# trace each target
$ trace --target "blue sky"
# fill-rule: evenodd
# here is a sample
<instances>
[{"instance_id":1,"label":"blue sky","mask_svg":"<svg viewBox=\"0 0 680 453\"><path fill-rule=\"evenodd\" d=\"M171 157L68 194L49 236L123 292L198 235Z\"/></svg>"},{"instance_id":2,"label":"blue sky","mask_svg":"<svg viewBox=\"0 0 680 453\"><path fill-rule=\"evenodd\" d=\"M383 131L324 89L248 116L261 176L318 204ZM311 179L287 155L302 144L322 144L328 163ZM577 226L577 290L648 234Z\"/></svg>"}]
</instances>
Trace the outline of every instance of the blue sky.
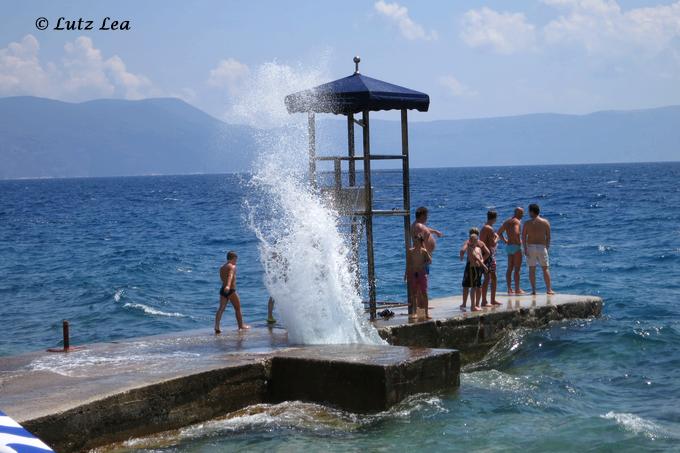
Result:
<instances>
[{"instance_id":1,"label":"blue sky","mask_svg":"<svg viewBox=\"0 0 680 453\"><path fill-rule=\"evenodd\" d=\"M353 54L362 55L361 73L426 92L432 97L431 111L414 119L426 120L483 117L543 112L580 113L613 109L631 109L680 104L680 1L604 0L470 1L262 1L258 2L202 1L98 1L3 1L0 7L0 96L29 94L71 101L113 97L133 99L175 95L215 116L228 119L229 106L239 91L246 88L260 65L273 62L294 72L318 71L323 80L351 74ZM59 17L101 20L106 16L131 22L131 31L60 31L51 29ZM46 31L36 30L35 20L43 16L52 23Z\"/></svg>"}]
</instances>

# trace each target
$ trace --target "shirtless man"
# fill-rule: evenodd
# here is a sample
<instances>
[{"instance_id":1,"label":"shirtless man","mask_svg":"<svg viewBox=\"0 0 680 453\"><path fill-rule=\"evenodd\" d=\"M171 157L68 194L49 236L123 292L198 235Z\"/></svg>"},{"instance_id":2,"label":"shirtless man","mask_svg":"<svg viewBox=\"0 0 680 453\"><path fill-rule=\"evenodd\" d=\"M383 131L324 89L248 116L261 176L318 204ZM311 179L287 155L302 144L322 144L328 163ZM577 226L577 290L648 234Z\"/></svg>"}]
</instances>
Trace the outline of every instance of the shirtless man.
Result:
<instances>
[{"instance_id":1,"label":"shirtless man","mask_svg":"<svg viewBox=\"0 0 680 453\"><path fill-rule=\"evenodd\" d=\"M413 294L414 301L416 307L424 310L425 319L430 319L428 311L428 277L426 272L426 268L431 262L431 255L424 245L424 241L423 237L419 235L414 240L414 246L408 250L407 255L405 278ZM415 308L408 319L413 319L417 317L417 311Z\"/></svg>"},{"instance_id":2,"label":"shirtless man","mask_svg":"<svg viewBox=\"0 0 680 453\"><path fill-rule=\"evenodd\" d=\"M435 235L440 238L443 236L443 233L427 226L426 225L428 218L428 209L425 207L419 207L416 211L416 218L411 227L412 242L415 244L417 236L422 236L424 241L424 245L428 252L432 255L436 247L436 241L433 235Z\"/></svg>"},{"instance_id":3,"label":"shirtless man","mask_svg":"<svg viewBox=\"0 0 680 453\"><path fill-rule=\"evenodd\" d=\"M489 256L484 264L487 266L488 270L484 275L482 290L482 307L487 306L487 292L490 283L490 296L491 300L490 305L502 305L496 299L497 280L496 271L496 251L499 238L493 227L497 219L497 212L493 210L487 211L487 222L482 228L479 240L486 245L489 251Z\"/></svg>"},{"instance_id":4,"label":"shirtless man","mask_svg":"<svg viewBox=\"0 0 680 453\"><path fill-rule=\"evenodd\" d=\"M549 270L549 261L548 250L550 246L551 236L551 229L549 221L540 216L540 207L536 204L530 204L528 209L531 219L523 224L522 237L524 248L524 253L527 257L527 263L529 267L529 277L532 289L532 294L536 295L536 265L540 264L542 268L547 294L554 294L551 285L551 278Z\"/></svg>"},{"instance_id":5,"label":"shirtless man","mask_svg":"<svg viewBox=\"0 0 680 453\"><path fill-rule=\"evenodd\" d=\"M524 294L520 287L520 274L522 262L522 252L520 232L521 230L521 221L524 211L520 206L514 209L514 216L505 221L497 233L500 239L506 244L505 248L508 256L508 265L506 273L507 289L508 294ZM513 293L511 278L514 272L514 277L515 289ZM507 233L507 238L503 235Z\"/></svg>"},{"instance_id":6,"label":"shirtless man","mask_svg":"<svg viewBox=\"0 0 680 453\"><path fill-rule=\"evenodd\" d=\"M239 330L249 329L251 327L244 324L241 312L240 299L236 291L236 265L238 257L235 251L229 251L227 254L227 262L220 267L220 278L222 282L219 293L220 295L220 304L216 313L214 330L216 334L221 334L220 324L222 315L225 310L228 303L231 302L235 310L235 314Z\"/></svg>"},{"instance_id":7,"label":"shirtless man","mask_svg":"<svg viewBox=\"0 0 680 453\"><path fill-rule=\"evenodd\" d=\"M483 273L489 271L484 263L489 255L489 251L485 245L478 239L478 234L471 232L468 239L461 250L461 260L463 255L467 251L467 261L464 273L462 285L465 293L465 288L470 290L471 311L480 311L479 303L481 296L481 280ZM465 310L466 299L464 294L463 304L459 308Z\"/></svg>"}]
</instances>

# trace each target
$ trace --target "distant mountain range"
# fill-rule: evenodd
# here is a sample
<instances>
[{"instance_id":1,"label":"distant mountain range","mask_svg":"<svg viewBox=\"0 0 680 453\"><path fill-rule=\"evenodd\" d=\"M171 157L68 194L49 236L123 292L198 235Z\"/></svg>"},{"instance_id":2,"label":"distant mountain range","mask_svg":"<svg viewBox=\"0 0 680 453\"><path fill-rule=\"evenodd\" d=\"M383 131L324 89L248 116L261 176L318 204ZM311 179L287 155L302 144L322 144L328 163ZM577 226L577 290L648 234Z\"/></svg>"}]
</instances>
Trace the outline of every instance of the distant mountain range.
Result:
<instances>
[{"instance_id":1,"label":"distant mountain range","mask_svg":"<svg viewBox=\"0 0 680 453\"><path fill-rule=\"evenodd\" d=\"M80 103L70 103L34 97L0 97L0 178L101 176L159 174L247 172L256 153L255 130L247 126L227 124L178 99L116 100L99 100ZM628 111L607 111L584 115L540 114L481 119L411 122L409 126L411 167L549 164L680 160L680 105L662 108ZM372 120L372 153L400 152L399 121ZM346 149L346 122L329 117L319 122L319 149L343 153ZM416 114L419 120L428 114Z\"/></svg>"}]
</instances>

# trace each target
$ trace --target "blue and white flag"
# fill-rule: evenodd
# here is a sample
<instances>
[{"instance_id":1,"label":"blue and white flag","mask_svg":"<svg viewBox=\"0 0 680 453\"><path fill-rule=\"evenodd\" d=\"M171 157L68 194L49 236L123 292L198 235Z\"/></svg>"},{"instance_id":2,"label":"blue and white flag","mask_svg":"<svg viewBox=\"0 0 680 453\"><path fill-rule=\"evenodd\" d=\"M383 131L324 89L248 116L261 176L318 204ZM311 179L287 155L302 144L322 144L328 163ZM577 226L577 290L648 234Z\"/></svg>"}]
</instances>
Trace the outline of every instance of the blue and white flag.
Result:
<instances>
[{"instance_id":1,"label":"blue and white flag","mask_svg":"<svg viewBox=\"0 0 680 453\"><path fill-rule=\"evenodd\" d=\"M13 419L0 411L0 453L39 453L54 452L50 447L27 431Z\"/></svg>"}]
</instances>

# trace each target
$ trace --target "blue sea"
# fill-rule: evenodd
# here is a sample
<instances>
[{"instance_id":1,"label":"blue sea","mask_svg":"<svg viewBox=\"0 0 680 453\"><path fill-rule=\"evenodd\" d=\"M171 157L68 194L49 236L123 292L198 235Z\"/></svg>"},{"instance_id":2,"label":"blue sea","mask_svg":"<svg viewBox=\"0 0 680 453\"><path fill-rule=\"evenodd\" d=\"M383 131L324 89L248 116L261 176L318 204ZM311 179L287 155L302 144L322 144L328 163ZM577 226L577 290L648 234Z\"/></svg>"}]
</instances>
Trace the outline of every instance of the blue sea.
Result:
<instances>
[{"instance_id":1,"label":"blue sea","mask_svg":"<svg viewBox=\"0 0 680 453\"><path fill-rule=\"evenodd\" d=\"M446 234L438 243L431 274L431 297L459 294L463 267L456 255L469 227L483 224L487 209L498 209L501 221L511 215L514 207L536 202L553 225L551 264L555 291L602 296L606 303L602 319L563 322L540 330L518 331L495 348L483 361L466 367L459 391L416 397L381 415L359 416L299 403L257 407L227 419L186 430L160 445L129 444L126 451L198 452L217 451L471 451L680 451L680 163L464 168L411 170L412 205L430 207L430 224ZM218 270L228 249L239 252L239 285L246 322L264 325L267 299L257 241L246 220L244 183L248 178L244 174L0 181L0 355L12 355L59 345L62 319L70 320L74 345L205 327L211 327L218 300ZM403 300L403 229L401 218L380 218L375 227L379 300ZM400 192L400 172L382 171L374 179L377 198L388 207ZM223 319L224 329L236 328L230 308ZM499 261L499 288L504 289L505 262ZM529 287L525 268L521 284Z\"/></svg>"}]
</instances>

